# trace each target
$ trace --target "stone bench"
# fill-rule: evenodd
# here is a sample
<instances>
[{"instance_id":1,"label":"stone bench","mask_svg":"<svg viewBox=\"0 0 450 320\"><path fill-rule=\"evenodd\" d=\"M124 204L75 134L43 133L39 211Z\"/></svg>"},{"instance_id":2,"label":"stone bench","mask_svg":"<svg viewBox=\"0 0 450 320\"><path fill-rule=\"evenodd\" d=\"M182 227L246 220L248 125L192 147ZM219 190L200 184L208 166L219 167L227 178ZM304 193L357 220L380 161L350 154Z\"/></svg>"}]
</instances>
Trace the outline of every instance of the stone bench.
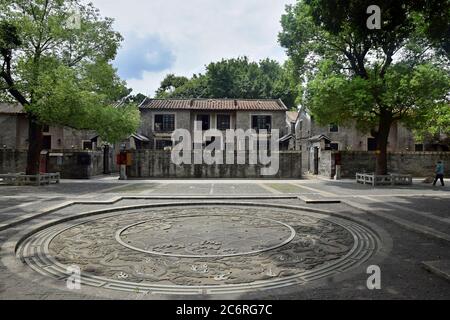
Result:
<instances>
[{"instance_id":1,"label":"stone bench","mask_svg":"<svg viewBox=\"0 0 450 320\"><path fill-rule=\"evenodd\" d=\"M17 186L30 185L40 186L41 185L49 185L52 183L56 183L56 184L60 183L60 173L47 173L43 174L34 175L16 174L0 174L0 184Z\"/></svg>"},{"instance_id":2,"label":"stone bench","mask_svg":"<svg viewBox=\"0 0 450 320\"><path fill-rule=\"evenodd\" d=\"M357 173L356 176L357 183L368 184L373 186L382 185L412 185L412 176L410 175L395 174L383 175L368 174L362 173Z\"/></svg>"}]
</instances>

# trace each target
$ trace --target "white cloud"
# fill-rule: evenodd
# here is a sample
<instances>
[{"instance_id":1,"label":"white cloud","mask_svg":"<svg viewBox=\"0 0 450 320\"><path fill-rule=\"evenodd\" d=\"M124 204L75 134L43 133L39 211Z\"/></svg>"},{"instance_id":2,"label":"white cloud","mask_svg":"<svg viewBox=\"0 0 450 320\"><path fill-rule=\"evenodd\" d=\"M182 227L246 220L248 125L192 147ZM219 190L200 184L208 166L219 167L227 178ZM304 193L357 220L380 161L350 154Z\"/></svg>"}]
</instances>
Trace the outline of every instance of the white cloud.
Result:
<instances>
[{"instance_id":1,"label":"white cloud","mask_svg":"<svg viewBox=\"0 0 450 320\"><path fill-rule=\"evenodd\" d=\"M126 79L135 78L142 79L142 76L145 71L157 72L165 70L171 67L174 63L176 58L171 50L158 36L152 35L146 35L138 38L136 34L128 34L125 38L114 64L119 70L119 75Z\"/></svg>"},{"instance_id":2,"label":"white cloud","mask_svg":"<svg viewBox=\"0 0 450 320\"><path fill-rule=\"evenodd\" d=\"M93 0L94 5L98 7L102 14L116 19L115 28L125 36L130 35L145 37L152 35L159 37L175 56L173 64L165 71L144 72L142 79L127 79L128 83L137 91L153 94L166 74L170 72L182 75L190 76L194 73L203 72L205 65L213 61L246 55L254 61L268 57L282 62L286 59L282 48L277 44L277 34L281 30L280 19L286 5L296 0L145 0ZM152 52L150 47L148 52Z\"/></svg>"}]
</instances>

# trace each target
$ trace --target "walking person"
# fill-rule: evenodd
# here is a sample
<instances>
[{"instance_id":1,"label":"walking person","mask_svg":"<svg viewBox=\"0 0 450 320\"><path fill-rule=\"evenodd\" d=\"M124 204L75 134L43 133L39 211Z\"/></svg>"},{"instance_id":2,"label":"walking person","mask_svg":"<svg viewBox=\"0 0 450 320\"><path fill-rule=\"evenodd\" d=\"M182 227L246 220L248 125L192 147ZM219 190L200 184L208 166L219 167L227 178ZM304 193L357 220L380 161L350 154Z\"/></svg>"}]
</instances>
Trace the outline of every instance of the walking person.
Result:
<instances>
[{"instance_id":1,"label":"walking person","mask_svg":"<svg viewBox=\"0 0 450 320\"><path fill-rule=\"evenodd\" d=\"M435 173L436 171L436 175L433 185L434 187L439 179L440 180L443 187L444 185L444 166L442 161L438 161L437 163Z\"/></svg>"}]
</instances>

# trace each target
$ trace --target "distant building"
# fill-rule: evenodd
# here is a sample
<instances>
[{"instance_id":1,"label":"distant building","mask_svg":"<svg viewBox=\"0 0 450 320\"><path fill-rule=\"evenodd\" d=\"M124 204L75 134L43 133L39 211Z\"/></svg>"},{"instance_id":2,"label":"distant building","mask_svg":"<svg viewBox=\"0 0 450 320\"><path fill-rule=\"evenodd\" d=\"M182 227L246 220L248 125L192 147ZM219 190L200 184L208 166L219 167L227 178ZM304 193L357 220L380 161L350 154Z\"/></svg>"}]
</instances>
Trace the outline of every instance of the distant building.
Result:
<instances>
[{"instance_id":1,"label":"distant building","mask_svg":"<svg viewBox=\"0 0 450 320\"><path fill-rule=\"evenodd\" d=\"M304 172L314 172L315 163L320 159L320 151L325 150L348 151L377 151L376 139L369 133L363 133L357 130L355 124L346 127L333 124L326 126L321 126L316 123L307 108L303 107L299 110L295 125L295 150L302 151L302 167ZM388 141L388 152L395 152L448 151L448 145L428 142L424 144L416 141L413 132L396 122L391 129ZM292 120L293 115L289 116Z\"/></svg>"},{"instance_id":2,"label":"distant building","mask_svg":"<svg viewBox=\"0 0 450 320\"><path fill-rule=\"evenodd\" d=\"M284 131L284 135L280 138L280 149L283 150L299 150L299 148L297 148L296 131L296 125L299 113L296 111L287 111L286 114L286 127Z\"/></svg>"},{"instance_id":3,"label":"distant building","mask_svg":"<svg viewBox=\"0 0 450 320\"><path fill-rule=\"evenodd\" d=\"M163 150L172 147L172 133L177 129L187 129L193 134L196 122L201 122L201 130L215 129L225 131L229 129L242 129L246 131L250 129L260 130L265 128L269 132L273 129L279 129L282 136L286 131L286 114L287 108L281 100L254 100L232 99L171 99L161 100L146 98L140 106L141 124L138 133L130 138L130 145L138 149L148 149Z\"/></svg>"},{"instance_id":4,"label":"distant building","mask_svg":"<svg viewBox=\"0 0 450 320\"><path fill-rule=\"evenodd\" d=\"M21 105L10 104L6 103L0 103L0 148L17 149L28 149L28 127L29 125L27 115ZM77 130L66 127L58 126L44 126L44 137L43 144L44 150L61 150L65 149L88 150L95 150L99 145L99 138L93 131Z\"/></svg>"}]
</instances>

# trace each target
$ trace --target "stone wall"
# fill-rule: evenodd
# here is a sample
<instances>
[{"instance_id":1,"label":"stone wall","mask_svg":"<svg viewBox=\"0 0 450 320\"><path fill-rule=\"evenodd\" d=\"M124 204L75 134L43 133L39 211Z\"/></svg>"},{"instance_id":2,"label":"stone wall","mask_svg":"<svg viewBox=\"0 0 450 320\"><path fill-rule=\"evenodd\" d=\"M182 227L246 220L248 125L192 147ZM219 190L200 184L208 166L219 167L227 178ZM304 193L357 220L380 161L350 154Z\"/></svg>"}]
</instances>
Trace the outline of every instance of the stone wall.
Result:
<instances>
[{"instance_id":1,"label":"stone wall","mask_svg":"<svg viewBox=\"0 0 450 320\"><path fill-rule=\"evenodd\" d=\"M447 177L450 176L450 152L403 152L401 153L388 153L388 168L390 173L410 174L416 177L426 177L434 175L435 166L438 160L443 160L445 171ZM341 151L341 172L343 178L354 178L357 172L366 173L370 173L375 171L376 156L375 152L361 152ZM332 153L330 157L324 157L324 166L328 166L330 169L324 169L323 176L329 176L333 170L335 153Z\"/></svg>"},{"instance_id":2,"label":"stone wall","mask_svg":"<svg viewBox=\"0 0 450 320\"><path fill-rule=\"evenodd\" d=\"M131 151L132 155L132 165L127 168L127 174L129 178L178 178L182 179L197 178L213 178L217 179L224 178L267 178L271 179L276 178L301 178L301 152L280 152L279 155L280 162L278 175L274 176L261 176L262 165L209 165L205 164L199 165L182 165L178 166L172 163L171 156L171 152L165 151L141 150Z\"/></svg>"},{"instance_id":3,"label":"stone wall","mask_svg":"<svg viewBox=\"0 0 450 320\"><path fill-rule=\"evenodd\" d=\"M0 114L0 148L4 148L5 145L8 148L16 148L17 138L16 140L17 129L18 131L16 116L14 115Z\"/></svg>"},{"instance_id":4,"label":"stone wall","mask_svg":"<svg viewBox=\"0 0 450 320\"><path fill-rule=\"evenodd\" d=\"M103 151L66 151L62 153L50 153L47 168L47 172L60 172L63 179L88 179L94 176L103 174L103 162L104 158Z\"/></svg>"},{"instance_id":5,"label":"stone wall","mask_svg":"<svg viewBox=\"0 0 450 320\"><path fill-rule=\"evenodd\" d=\"M68 150L61 152L51 152L48 154L47 171L53 173L60 172L63 179L88 179L94 176L103 174L103 151L79 151ZM17 173L26 171L27 154L27 150L7 149L0 149L0 174ZM111 170L115 172L115 165Z\"/></svg>"},{"instance_id":6,"label":"stone wall","mask_svg":"<svg viewBox=\"0 0 450 320\"><path fill-rule=\"evenodd\" d=\"M9 149L0 149L0 174L17 173L21 172L25 172L26 168L27 158L27 153L25 150Z\"/></svg>"},{"instance_id":7,"label":"stone wall","mask_svg":"<svg viewBox=\"0 0 450 320\"><path fill-rule=\"evenodd\" d=\"M320 151L319 164L319 175L330 178L334 177L335 173L335 159L333 151L326 150L322 150Z\"/></svg>"}]
</instances>

